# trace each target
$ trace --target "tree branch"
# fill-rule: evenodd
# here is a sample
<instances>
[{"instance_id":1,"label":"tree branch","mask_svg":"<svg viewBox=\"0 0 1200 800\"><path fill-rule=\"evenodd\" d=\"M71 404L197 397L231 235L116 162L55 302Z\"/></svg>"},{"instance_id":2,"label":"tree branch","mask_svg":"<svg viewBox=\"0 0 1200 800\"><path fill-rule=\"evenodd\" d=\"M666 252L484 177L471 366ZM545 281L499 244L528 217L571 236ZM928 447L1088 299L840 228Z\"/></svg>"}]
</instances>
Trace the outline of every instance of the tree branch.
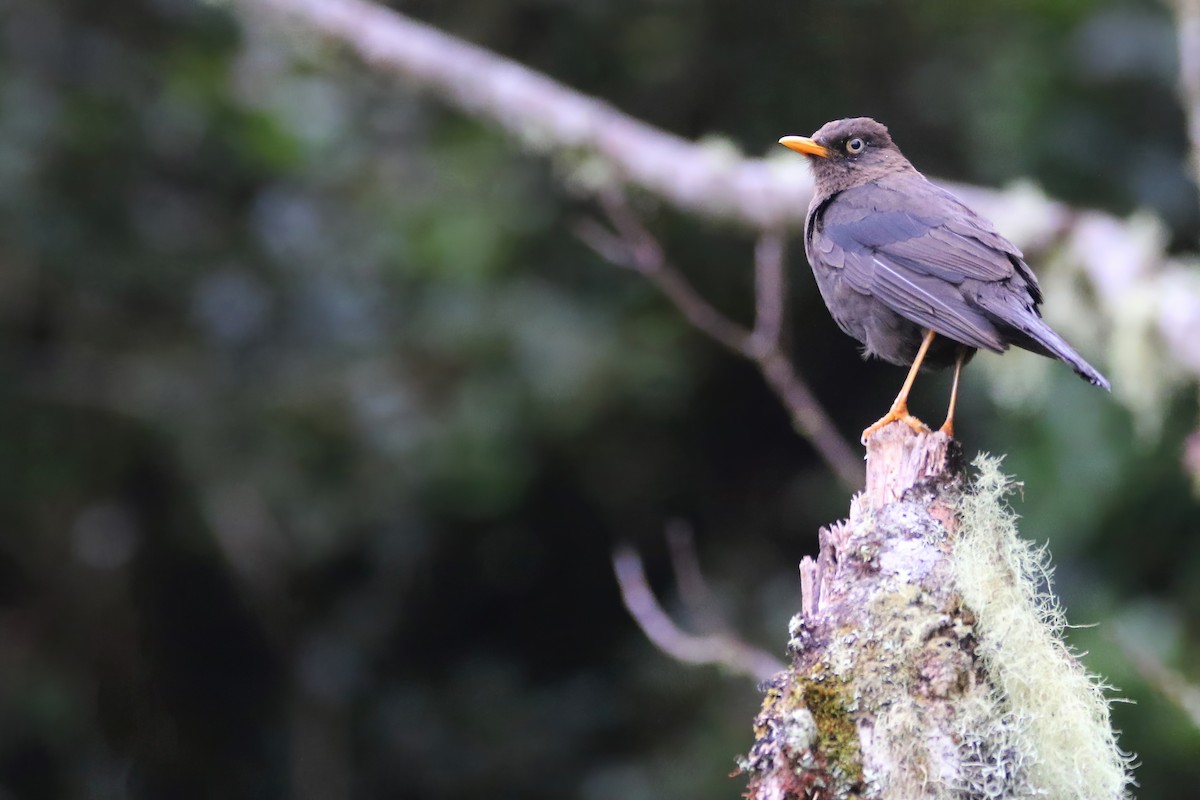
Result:
<instances>
[{"instance_id":1,"label":"tree branch","mask_svg":"<svg viewBox=\"0 0 1200 800\"><path fill-rule=\"evenodd\" d=\"M608 190L601 194L599 200L610 222L625 245L628 255L627 260L633 268L654 283L691 324L730 350L743 354L750 335L748 331L728 319L701 297L687 281L679 270L669 263L660 244L633 212L623 194L616 190Z\"/></svg>"},{"instance_id":2,"label":"tree branch","mask_svg":"<svg viewBox=\"0 0 1200 800\"><path fill-rule=\"evenodd\" d=\"M729 632L729 627L722 615L716 598L702 572L691 527L683 520L675 519L668 522L665 533L670 559L679 597L700 629L715 632ZM778 669L782 669L782 662L777 661Z\"/></svg>"},{"instance_id":3,"label":"tree branch","mask_svg":"<svg viewBox=\"0 0 1200 800\"><path fill-rule=\"evenodd\" d=\"M769 231L761 234L755 248L755 282L756 316L754 335L755 349L761 352L776 349L786 356L788 349L785 345L788 292L788 281L786 259L786 235L779 231Z\"/></svg>"},{"instance_id":4,"label":"tree branch","mask_svg":"<svg viewBox=\"0 0 1200 800\"><path fill-rule=\"evenodd\" d=\"M636 216L621 193L611 189L600 196L601 203L616 235L591 220L576 226L577 235L598 254L615 264L636 270L654 283L691 324L734 353L754 362L788 412L798 433L806 438L847 487L855 491L863 486L861 459L842 436L792 362L784 348L787 284L783 234L775 232L763 233L756 247L756 323L753 332L730 320L700 296L675 266L668 261L660 244Z\"/></svg>"},{"instance_id":5,"label":"tree branch","mask_svg":"<svg viewBox=\"0 0 1200 800\"><path fill-rule=\"evenodd\" d=\"M862 458L836 429L824 408L796 369L786 346L787 327L786 323L788 290L784 235L776 230L761 234L755 250L756 324L748 344L747 356L756 362L768 384L779 397L791 416L794 428L814 445L847 486L856 489L863 487Z\"/></svg>"},{"instance_id":6,"label":"tree branch","mask_svg":"<svg viewBox=\"0 0 1200 800\"><path fill-rule=\"evenodd\" d=\"M666 654L684 663L721 666L736 674L746 675L757 680L765 680L783 669L783 663L770 654L749 645L726 633L699 635L687 633L674 622L659 603L649 585L641 558L630 548L622 547L613 556L613 566L624 604L647 638Z\"/></svg>"},{"instance_id":7,"label":"tree branch","mask_svg":"<svg viewBox=\"0 0 1200 800\"><path fill-rule=\"evenodd\" d=\"M658 129L523 66L377 4L360 0L236 0L240 6L281 14L352 48L367 64L399 75L468 114L499 125L535 150L593 154L601 158L619 182L637 185L689 212L738 221L756 229L775 228L802 218L813 187L810 175L799 159L781 158L776 164L744 159L720 149L698 145Z\"/></svg>"},{"instance_id":8,"label":"tree branch","mask_svg":"<svg viewBox=\"0 0 1200 800\"><path fill-rule=\"evenodd\" d=\"M801 225L813 186L804 160L785 154L766 160L742 158L729 146L714 147L690 142L646 124L514 62L366 0L232 0L238 8L293 22L348 47L367 63L432 93L462 112L505 129L534 151L598 164L605 179L583 187L598 194L626 184L635 185L686 212L739 223L760 232L783 230ZM1062 266L1080 271L1113 333L1109 346L1115 392L1136 413L1153 410L1166 389L1144 386L1166 379L1146 377L1144 364L1166 357L1176 369L1173 374L1194 382L1200 375L1200 284L1188 262L1167 258L1166 237L1143 217L1125 221L1099 212L1078 212L1024 185L1003 192L967 186L948 186L1028 251L1061 253ZM790 408L808 408L804 391L778 373L778 388L794 395ZM1192 41L1193 16L1181 21L1181 38ZM817 419L805 417L796 427L820 427ZM1183 50L1185 69L1198 47ZM1176 0L1192 9L1196 0ZM1200 136L1193 122L1193 142Z\"/></svg>"}]
</instances>

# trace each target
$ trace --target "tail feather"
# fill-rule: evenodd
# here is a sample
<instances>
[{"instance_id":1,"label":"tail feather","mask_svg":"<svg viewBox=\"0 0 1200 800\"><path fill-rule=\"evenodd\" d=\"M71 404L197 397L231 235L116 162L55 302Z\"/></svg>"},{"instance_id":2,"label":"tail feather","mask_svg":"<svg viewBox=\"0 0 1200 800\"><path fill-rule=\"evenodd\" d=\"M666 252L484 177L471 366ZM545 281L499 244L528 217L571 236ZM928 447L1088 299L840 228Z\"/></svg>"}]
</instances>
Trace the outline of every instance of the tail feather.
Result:
<instances>
[{"instance_id":1,"label":"tail feather","mask_svg":"<svg viewBox=\"0 0 1200 800\"><path fill-rule=\"evenodd\" d=\"M987 314L1005 330L1009 343L1038 354L1060 360L1070 365L1077 374L1095 386L1111 391L1110 382L1044 321L1034 308L1003 299L997 304L995 298L979 297L980 304Z\"/></svg>"},{"instance_id":2,"label":"tail feather","mask_svg":"<svg viewBox=\"0 0 1200 800\"><path fill-rule=\"evenodd\" d=\"M1093 367L1057 333L1039 318L1035 318L1038 324L1019 329L1021 336L1012 338L1012 344L1045 356L1056 358L1070 365L1077 374L1089 382L1107 391L1111 391L1111 386L1106 377Z\"/></svg>"}]
</instances>

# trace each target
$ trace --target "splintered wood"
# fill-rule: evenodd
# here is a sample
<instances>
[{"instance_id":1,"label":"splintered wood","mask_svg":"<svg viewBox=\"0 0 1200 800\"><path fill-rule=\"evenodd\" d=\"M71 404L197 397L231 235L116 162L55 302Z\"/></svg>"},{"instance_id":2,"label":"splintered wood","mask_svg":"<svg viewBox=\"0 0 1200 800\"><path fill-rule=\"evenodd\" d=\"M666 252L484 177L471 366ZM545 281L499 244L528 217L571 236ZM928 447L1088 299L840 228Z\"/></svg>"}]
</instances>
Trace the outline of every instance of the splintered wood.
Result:
<instances>
[{"instance_id":1,"label":"splintered wood","mask_svg":"<svg viewBox=\"0 0 1200 800\"><path fill-rule=\"evenodd\" d=\"M867 488L852 500L849 518L820 530L820 555L801 561L802 609L790 625L790 667L769 682L763 708L755 724L756 743L742 766L751 774L747 798L887 798L930 797L920 787L932 780L947 785L959 785L963 749L956 723L956 705L975 693L988 691L973 655L970 615L956 595L949 558L953 545L955 503L962 486L960 446L943 433L914 432L902 423L881 429L867 445Z\"/></svg>"}]
</instances>

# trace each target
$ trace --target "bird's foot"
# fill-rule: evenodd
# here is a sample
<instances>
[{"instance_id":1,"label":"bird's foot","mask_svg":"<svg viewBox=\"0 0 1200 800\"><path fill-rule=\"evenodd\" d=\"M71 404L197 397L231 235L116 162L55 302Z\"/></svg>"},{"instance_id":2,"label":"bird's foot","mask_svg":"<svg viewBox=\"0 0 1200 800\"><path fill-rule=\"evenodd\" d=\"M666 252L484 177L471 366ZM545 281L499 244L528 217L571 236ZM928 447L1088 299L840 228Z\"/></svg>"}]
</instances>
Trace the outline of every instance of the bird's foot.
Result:
<instances>
[{"instance_id":1,"label":"bird's foot","mask_svg":"<svg viewBox=\"0 0 1200 800\"><path fill-rule=\"evenodd\" d=\"M906 404L895 404L886 415L864 430L860 441L864 446L877 431L890 424L898 421L906 424L916 433L929 433L930 429L919 419L909 413Z\"/></svg>"}]
</instances>

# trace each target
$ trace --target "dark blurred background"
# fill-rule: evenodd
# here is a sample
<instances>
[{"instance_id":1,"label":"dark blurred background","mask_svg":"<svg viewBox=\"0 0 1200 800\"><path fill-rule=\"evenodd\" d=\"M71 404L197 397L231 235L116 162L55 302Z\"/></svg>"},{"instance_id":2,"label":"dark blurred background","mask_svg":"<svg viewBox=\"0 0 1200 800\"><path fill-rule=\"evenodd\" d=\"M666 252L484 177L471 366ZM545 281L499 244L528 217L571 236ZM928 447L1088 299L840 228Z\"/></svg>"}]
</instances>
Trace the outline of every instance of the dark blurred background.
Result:
<instances>
[{"instance_id":1,"label":"dark blurred background","mask_svg":"<svg viewBox=\"0 0 1200 800\"><path fill-rule=\"evenodd\" d=\"M650 646L622 608L608 559L614 545L630 541L646 556L652 582L677 612L662 530L674 519L693 527L699 560L740 636L780 655L799 596L796 562L815 551L817 527L845 515L850 494L797 434L757 373L691 329L645 280L600 261L570 231L596 208L569 192L556 166L298 30L238 17L224 4L169 0L0 0L0 798L736 798L744 779L726 777L748 745L759 696L752 680L676 663ZM1151 216L1178 253L1194 251L1200 220L1176 82L1175 34L1169 9L1154 2L687 2L683 0L425 0L396 6L686 138L718 134L755 156L832 118L866 113L886 121L903 149L927 174L994 187L1025 179L1076 205ZM969 451L1001 452L1026 489L1015 501L1026 537L1050 543L1065 604L1087 664L1137 703L1114 708L1124 747L1139 752L1142 798L1193 798L1200 735L1186 713L1145 681L1117 640L1200 681L1200 510L1181 456L1198 407L1195 383L1174 375L1136 411L1029 355L981 356L968 371L958 430ZM890 403L903 371L864 362L827 318L796 240L792 249L795 361L850 438ZM648 223L704 293L741 320L751 316L751 234L646 204ZM942 375L918 382L913 409L936 418L949 383ZM1104 370L1116 350L1103 320L1096 338L1068 334ZM1019 373L1037 388L1013 391Z\"/></svg>"}]
</instances>

